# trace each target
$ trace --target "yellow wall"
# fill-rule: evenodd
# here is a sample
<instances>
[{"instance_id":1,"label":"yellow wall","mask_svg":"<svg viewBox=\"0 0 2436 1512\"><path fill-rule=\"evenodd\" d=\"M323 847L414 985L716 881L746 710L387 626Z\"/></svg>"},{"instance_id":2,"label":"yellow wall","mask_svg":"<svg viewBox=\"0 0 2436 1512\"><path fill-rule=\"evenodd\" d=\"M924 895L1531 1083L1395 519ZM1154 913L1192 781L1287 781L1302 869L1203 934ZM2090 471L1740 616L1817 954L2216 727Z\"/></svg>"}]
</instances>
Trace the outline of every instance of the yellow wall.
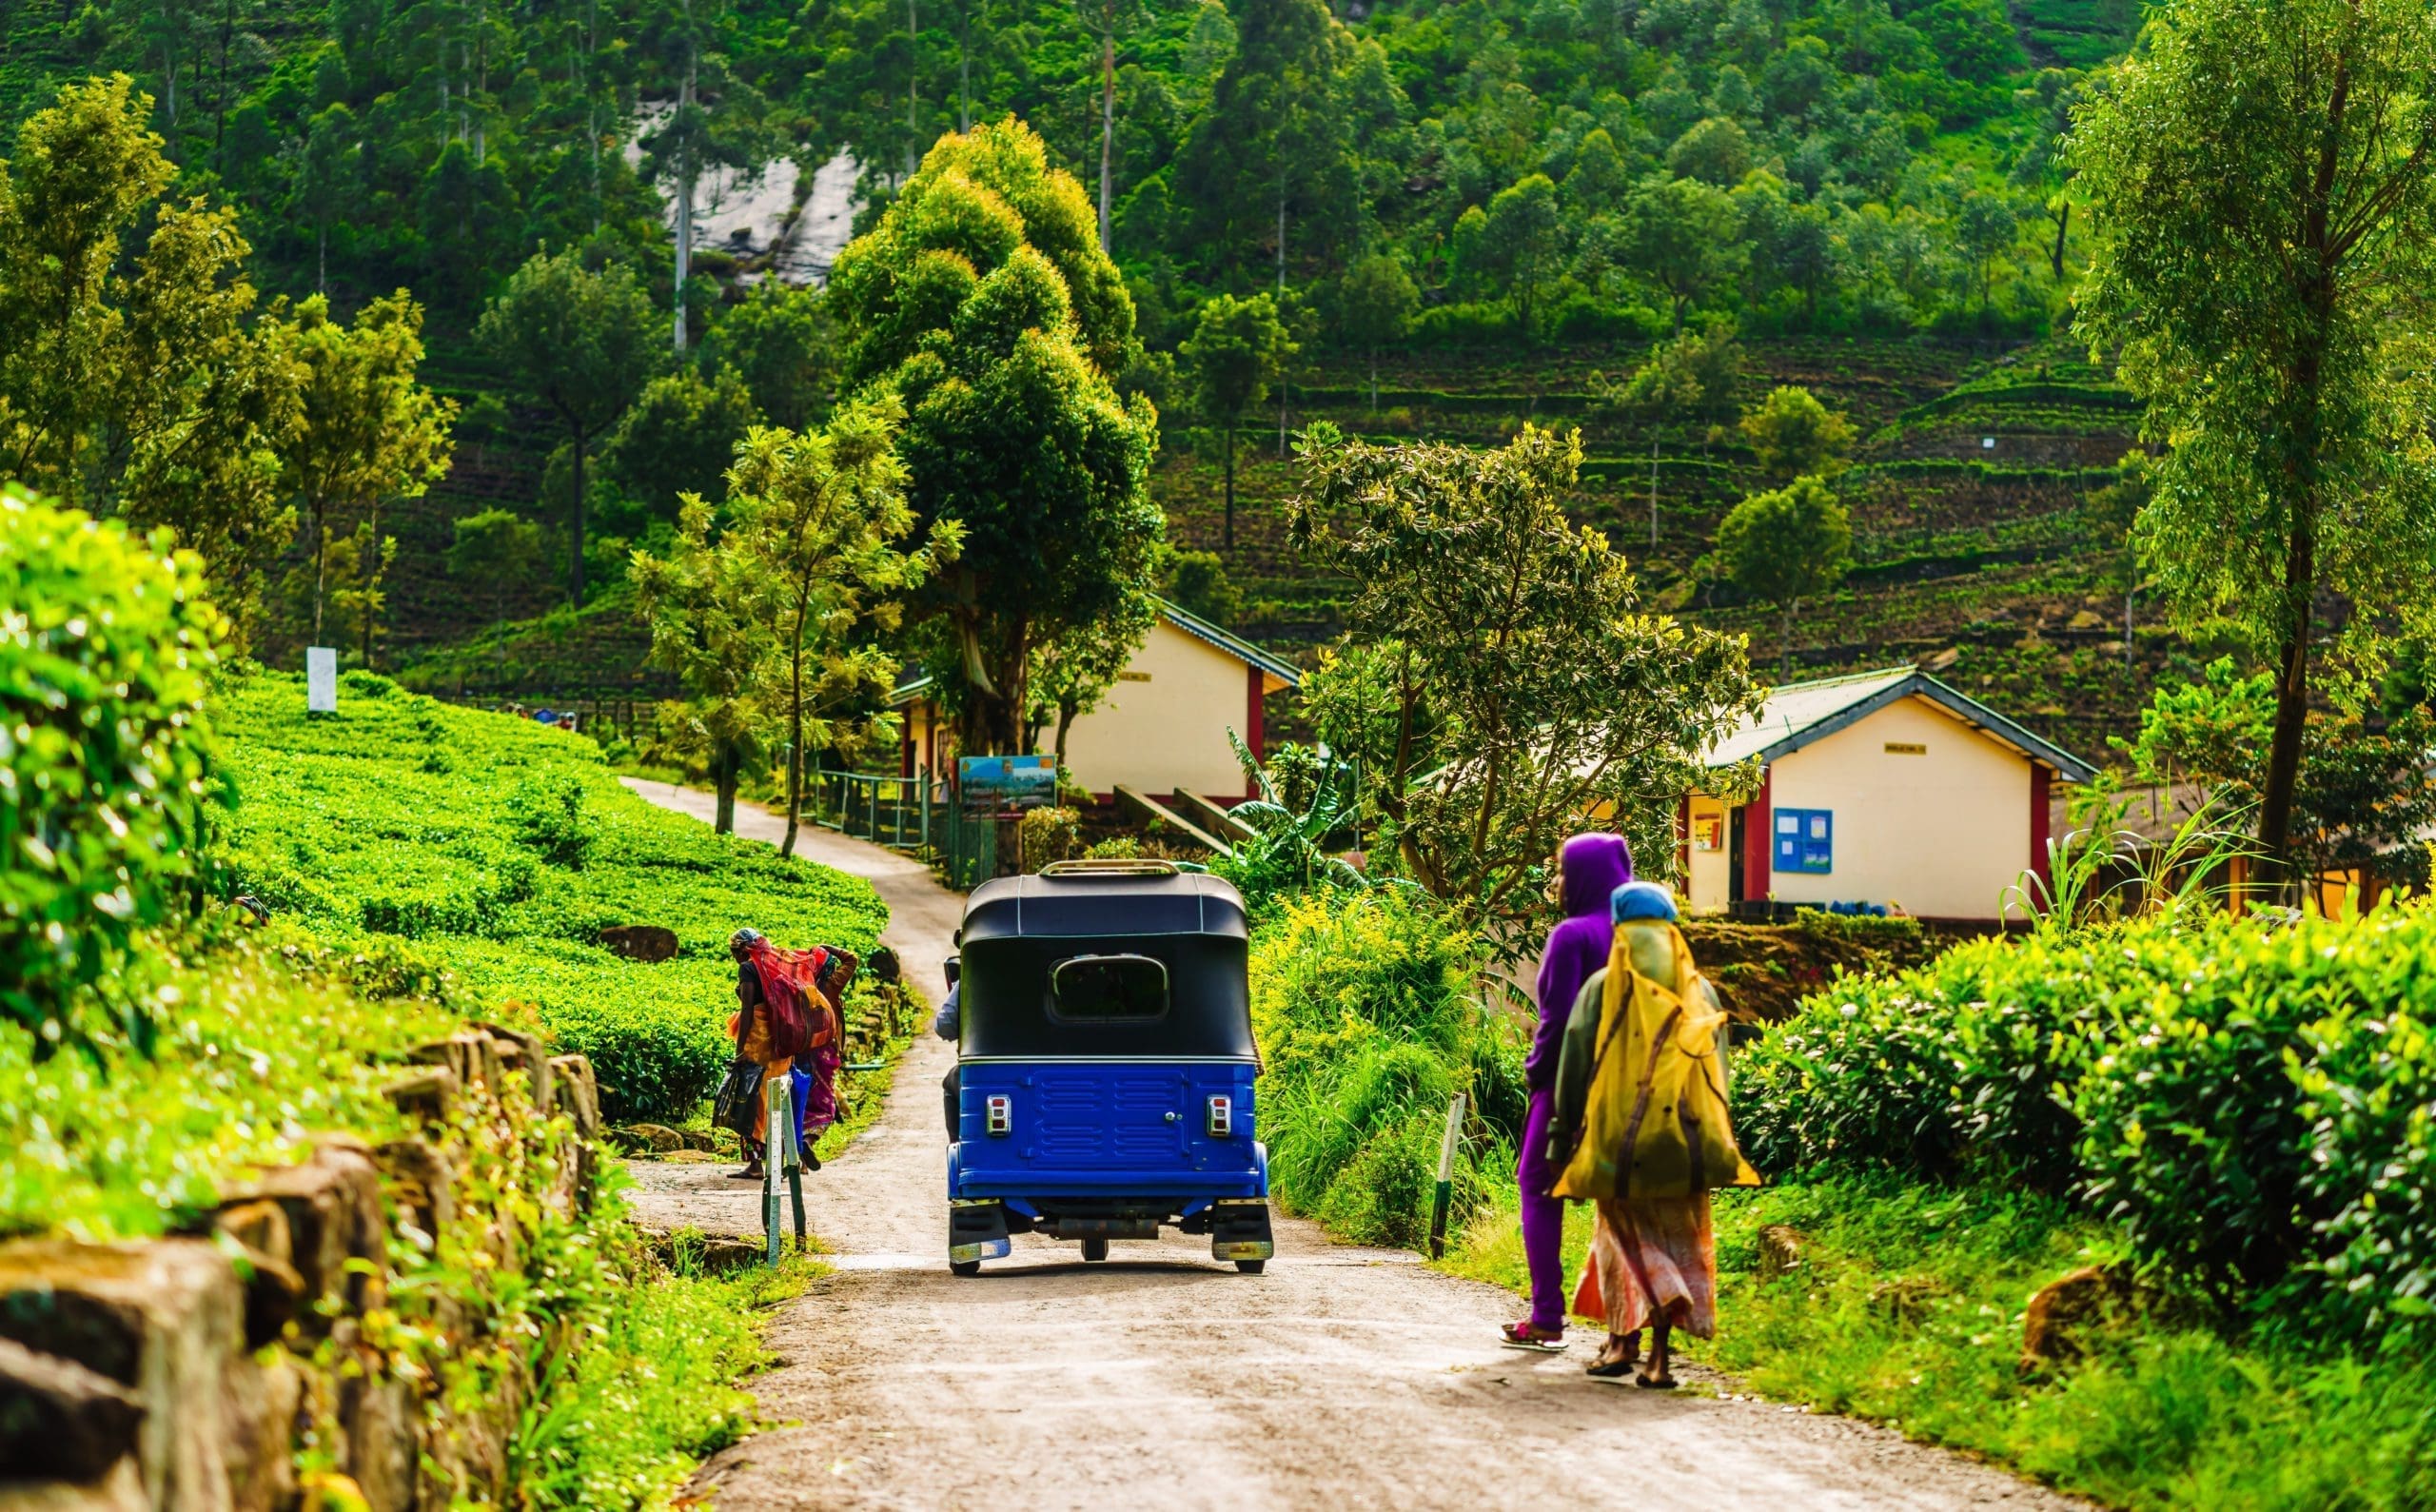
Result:
<instances>
[{"instance_id":1,"label":"yellow wall","mask_svg":"<svg viewBox=\"0 0 2436 1512\"><path fill-rule=\"evenodd\" d=\"M2030 862L2030 760L1962 723L1924 698L1904 699L1773 763L1771 801L1776 808L1827 809L1834 814L1834 871L1826 874L1771 873L1771 891L1779 901L1899 903L1907 913L1983 919L1998 917L2005 893ZM1924 746L1924 755L1890 754L1889 742Z\"/></svg>"},{"instance_id":2,"label":"yellow wall","mask_svg":"<svg viewBox=\"0 0 2436 1512\"><path fill-rule=\"evenodd\" d=\"M1228 729L1247 740L1248 669L1246 663L1161 619L1097 709L1077 718L1068 737L1068 764L1075 782L1103 796L1120 783L1160 798L1180 787L1222 800L1244 795L1247 781L1228 739ZM927 763L929 702L917 700L899 710L914 739L916 769ZM1041 731L1043 752L1053 749L1054 724Z\"/></svg>"},{"instance_id":3,"label":"yellow wall","mask_svg":"<svg viewBox=\"0 0 2436 1512\"><path fill-rule=\"evenodd\" d=\"M1244 662L1161 619L1097 709L1077 718L1069 736L1067 760L1075 781L1096 794L1109 795L1120 783L1157 797L1180 787L1220 799L1244 794L1247 782L1226 735L1229 729L1247 740L1247 668ZM1043 731L1044 746L1053 741L1053 728Z\"/></svg>"}]
</instances>

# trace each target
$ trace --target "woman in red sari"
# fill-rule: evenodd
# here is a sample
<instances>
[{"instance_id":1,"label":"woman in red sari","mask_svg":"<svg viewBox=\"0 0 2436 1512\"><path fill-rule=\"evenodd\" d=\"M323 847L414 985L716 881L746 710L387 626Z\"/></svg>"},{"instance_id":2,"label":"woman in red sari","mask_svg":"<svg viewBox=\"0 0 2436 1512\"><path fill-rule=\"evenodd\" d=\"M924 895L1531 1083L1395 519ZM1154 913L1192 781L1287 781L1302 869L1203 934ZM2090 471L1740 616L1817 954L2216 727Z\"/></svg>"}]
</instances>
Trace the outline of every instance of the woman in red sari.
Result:
<instances>
[{"instance_id":1,"label":"woman in red sari","mask_svg":"<svg viewBox=\"0 0 2436 1512\"><path fill-rule=\"evenodd\" d=\"M739 929L731 938L731 956L738 963L737 993L740 1011L728 1023L739 1058L759 1062L763 1069L762 1094L746 1146L747 1165L734 1175L735 1179L762 1180L768 1137L767 1088L790 1083L797 1059L803 1057L812 1072L815 1090L808 1101L815 1109L825 1106L834 1119L835 1077L839 1065L840 1019L836 1007L821 990L821 978L833 953L826 949L789 951L774 947L756 930Z\"/></svg>"}]
</instances>

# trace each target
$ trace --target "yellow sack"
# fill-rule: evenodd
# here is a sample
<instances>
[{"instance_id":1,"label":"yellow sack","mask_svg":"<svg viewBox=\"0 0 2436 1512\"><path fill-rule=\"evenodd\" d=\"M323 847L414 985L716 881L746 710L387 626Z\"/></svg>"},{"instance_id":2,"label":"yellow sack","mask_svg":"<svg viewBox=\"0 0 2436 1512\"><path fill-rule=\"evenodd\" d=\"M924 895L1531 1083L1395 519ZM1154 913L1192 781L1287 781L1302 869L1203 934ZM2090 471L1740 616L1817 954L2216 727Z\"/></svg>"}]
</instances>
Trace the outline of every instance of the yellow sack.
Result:
<instances>
[{"instance_id":1,"label":"yellow sack","mask_svg":"<svg viewBox=\"0 0 2436 1512\"><path fill-rule=\"evenodd\" d=\"M1670 990L1634 969L1623 928L1617 931L1605 980L1592 1079L1581 1136L1553 1190L1557 1196L1580 1200L1606 1198L1682 1198L1716 1188L1758 1185L1759 1178L1740 1153L1733 1138L1715 1037L1725 1015L1713 1010L1680 932L1668 924L1677 989Z\"/></svg>"}]
</instances>

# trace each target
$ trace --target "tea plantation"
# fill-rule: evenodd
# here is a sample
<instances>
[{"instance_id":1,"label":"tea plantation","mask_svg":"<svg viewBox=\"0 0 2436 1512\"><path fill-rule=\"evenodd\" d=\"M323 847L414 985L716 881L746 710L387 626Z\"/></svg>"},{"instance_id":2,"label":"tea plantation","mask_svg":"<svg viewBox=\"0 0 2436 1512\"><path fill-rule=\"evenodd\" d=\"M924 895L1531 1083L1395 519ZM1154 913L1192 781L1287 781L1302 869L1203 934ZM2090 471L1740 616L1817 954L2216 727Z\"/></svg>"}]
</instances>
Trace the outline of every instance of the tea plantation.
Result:
<instances>
[{"instance_id":1,"label":"tea plantation","mask_svg":"<svg viewBox=\"0 0 2436 1512\"><path fill-rule=\"evenodd\" d=\"M592 1057L610 1118L683 1120L711 1090L730 1053L722 1027L734 1001L728 934L748 924L784 944L832 943L867 955L885 921L885 908L866 884L649 806L617 783L589 739L524 720L443 705L364 673L345 676L336 717L307 717L302 679L264 673L230 680L215 705L231 807L223 851L229 887L306 923L324 939L365 945L399 939L457 976L467 995L495 1004L527 1004L561 1047ZM606 926L658 925L678 933L678 956L658 965L623 960L598 943Z\"/></svg>"}]
</instances>

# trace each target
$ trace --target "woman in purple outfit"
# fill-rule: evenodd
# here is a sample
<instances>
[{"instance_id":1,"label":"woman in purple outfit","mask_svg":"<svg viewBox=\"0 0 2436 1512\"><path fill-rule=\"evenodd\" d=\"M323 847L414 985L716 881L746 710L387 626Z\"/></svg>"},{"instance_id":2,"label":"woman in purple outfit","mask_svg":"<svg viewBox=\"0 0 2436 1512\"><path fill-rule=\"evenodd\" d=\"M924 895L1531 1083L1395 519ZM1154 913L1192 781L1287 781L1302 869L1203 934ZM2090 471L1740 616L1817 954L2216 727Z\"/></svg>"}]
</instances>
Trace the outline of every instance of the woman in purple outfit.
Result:
<instances>
[{"instance_id":1,"label":"woman in purple outfit","mask_svg":"<svg viewBox=\"0 0 2436 1512\"><path fill-rule=\"evenodd\" d=\"M1530 1317L1502 1328L1505 1342L1518 1348L1562 1348L1565 1301L1562 1250L1563 1204L1549 1192L1557 1174L1547 1164L1546 1146L1561 1042L1573 1003L1584 981L1607 963L1613 936L1609 899L1616 889L1634 879L1632 856L1621 835L1587 833L1567 840L1560 852L1561 903L1565 916L1548 936L1536 986L1540 1023L1524 1070L1529 1101L1518 1168L1523 1245L1532 1293Z\"/></svg>"}]
</instances>

